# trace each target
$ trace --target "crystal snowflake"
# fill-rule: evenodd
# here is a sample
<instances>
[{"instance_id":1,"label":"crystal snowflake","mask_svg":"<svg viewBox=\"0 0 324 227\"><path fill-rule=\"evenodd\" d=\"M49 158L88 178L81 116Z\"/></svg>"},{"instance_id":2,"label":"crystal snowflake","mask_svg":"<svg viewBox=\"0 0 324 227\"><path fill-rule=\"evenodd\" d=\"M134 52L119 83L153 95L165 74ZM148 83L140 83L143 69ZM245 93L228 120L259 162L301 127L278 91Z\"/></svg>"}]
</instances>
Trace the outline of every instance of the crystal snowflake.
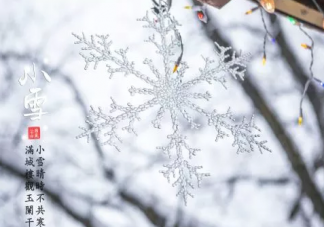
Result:
<instances>
[{"instance_id":1,"label":"crystal snowflake","mask_svg":"<svg viewBox=\"0 0 324 227\"><path fill-rule=\"evenodd\" d=\"M153 60L145 59L144 62L150 69L155 78L148 77L135 69L134 62L130 62L126 56L128 49L122 49L113 52L110 48L112 42L108 40L108 35L97 35L88 40L84 34L81 36L73 34L77 39L76 44L84 44L83 50L90 54L79 53L86 61L85 70L93 62L95 70L100 62L113 62L117 67L107 66L111 78L116 73L122 72L126 75L132 75L147 83L152 88L136 88L132 86L129 90L131 95L138 94L152 96L150 100L140 105L136 106L129 103L125 106L118 105L112 97L111 113L119 110L119 114L104 114L100 108L96 110L91 106L86 122L90 128L80 127L83 131L77 138L87 137L88 143L92 134L104 145L109 145L114 147L119 151L118 143L122 142L117 132L118 127L121 122L127 121L129 125L121 129L136 134L134 124L135 120L140 121L139 114L155 106L160 106L156 116L152 123L155 128L161 128L161 120L165 113L169 113L171 117L173 134L167 136L169 143L165 146L156 148L163 151L171 159L171 164L163 165L167 169L160 171L170 183L170 177L176 178L173 185L179 188L177 195L182 196L186 205L188 196L194 197L189 190L194 188L192 181L195 177L199 188L202 179L210 174L197 172L203 166L193 166L185 159L183 154L186 149L189 154L189 160L200 150L189 146L179 126L179 114L190 124L192 129L198 129L200 125L194 122L185 109L190 109L197 112L208 121L208 126L214 126L216 130L216 140L232 135L234 139L233 146L237 146L237 152L252 151L257 147L261 151L270 149L265 145L266 141L259 141L255 139L260 136L253 133L260 130L255 126L253 116L247 123L245 119L237 125L229 108L226 113L219 113L215 110L208 112L192 102L192 99L204 99L208 101L211 97L210 93L194 93L189 90L202 82L210 83L217 82L221 83L225 88L226 76L218 76L218 72L226 72L234 78L244 80L244 75L249 58L249 54L237 56L231 47L224 47L216 43L218 59L218 64L208 58L204 58L205 66L195 78L184 81L185 72L189 68L185 62L180 63L178 70L174 73L172 69L175 63L174 52L183 44L177 28L180 24L162 7L158 5L160 13L153 11L154 18L149 18L149 14L138 20L146 23L145 28L153 29L160 37L159 43L153 34L146 42L153 43L158 49L157 53L163 56L163 72L153 65ZM171 155L172 150L175 150L175 155ZM103 142L101 137L106 138Z\"/></svg>"}]
</instances>

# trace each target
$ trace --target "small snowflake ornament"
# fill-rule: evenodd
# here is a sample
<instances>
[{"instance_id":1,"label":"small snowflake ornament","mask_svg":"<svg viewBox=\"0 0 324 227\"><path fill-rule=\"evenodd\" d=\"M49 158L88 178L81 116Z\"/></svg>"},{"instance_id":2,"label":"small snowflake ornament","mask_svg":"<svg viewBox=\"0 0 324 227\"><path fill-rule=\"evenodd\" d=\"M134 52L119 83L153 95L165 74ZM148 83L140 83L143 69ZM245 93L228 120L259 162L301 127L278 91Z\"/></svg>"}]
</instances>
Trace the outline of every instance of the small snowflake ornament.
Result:
<instances>
[{"instance_id":1,"label":"small snowflake ornament","mask_svg":"<svg viewBox=\"0 0 324 227\"><path fill-rule=\"evenodd\" d=\"M254 123L254 117L249 122L244 119L241 123L235 124L233 116L229 108L226 113L219 113L215 110L210 111L202 108L192 101L207 100L212 98L210 92L196 93L191 91L195 86L206 82L210 84L217 82L225 86L226 75L221 76L217 73L224 72L229 74L235 79L243 79L249 57L249 54L237 56L231 47L223 47L216 43L217 64L208 58L203 58L205 63L204 68L199 70L199 75L192 79L183 79L188 67L185 62L174 57L176 51L183 48L180 34L177 29L178 23L165 8L161 0L158 4L154 4L155 9L151 11L155 16L151 20L148 13L138 21L146 22L145 27L153 30L159 35L159 40L153 35L147 40L154 45L163 59L163 70L158 69L150 59L145 59L143 63L148 66L153 75L148 76L136 70L134 62L130 62L126 56L128 49L121 49L117 51L111 51L111 43L106 35L91 36L89 41L84 34L81 36L73 34L77 38L76 44L84 44L82 50L90 52L88 54L80 53L85 61L85 70L93 62L95 70L100 62L114 63L117 67L106 64L111 77L118 73L122 73L133 76L145 82L151 88L137 88L132 86L129 90L131 95L141 94L152 98L136 107L130 103L125 106L120 105L112 98L110 115L103 113L101 109L96 110L91 106L86 122L89 127L80 127L83 131L77 138L87 138L88 143L92 134L104 145L114 146L119 152L118 144L122 142L119 133L121 124L128 121L128 125L120 129L136 135L134 126L135 122L140 120L140 114L154 107L159 106L155 119L151 122L154 128L161 128L161 118L168 113L172 122L172 134L167 136L169 143L165 146L156 147L167 155L171 160L169 164L164 165L165 169L160 171L170 183L171 177L176 179L172 185L178 187L178 195L182 197L186 205L188 196L194 197L189 190L194 188L193 179L197 182L198 188L203 178L210 175L206 173L200 173L201 166L193 166L190 161L200 149L190 147L179 124L179 117L184 118L193 129L197 129L201 126L194 122L187 110L198 112L207 121L209 126L213 126L216 131L216 141L230 136L234 137L233 146L237 148L237 152L251 152L257 147L261 153L263 150L270 151L265 145L266 141L258 141L254 131L260 131ZM185 157L185 152L189 153L189 161ZM173 70L176 63L177 69Z\"/></svg>"}]
</instances>

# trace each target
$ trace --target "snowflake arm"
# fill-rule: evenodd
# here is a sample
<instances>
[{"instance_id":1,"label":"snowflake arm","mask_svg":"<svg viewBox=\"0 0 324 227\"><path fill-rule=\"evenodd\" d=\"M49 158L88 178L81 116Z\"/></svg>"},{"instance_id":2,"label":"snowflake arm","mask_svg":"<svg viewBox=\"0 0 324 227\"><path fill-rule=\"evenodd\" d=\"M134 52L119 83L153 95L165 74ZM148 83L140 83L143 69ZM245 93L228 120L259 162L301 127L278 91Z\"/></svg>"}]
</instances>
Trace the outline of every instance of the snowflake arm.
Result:
<instances>
[{"instance_id":1,"label":"snowflake arm","mask_svg":"<svg viewBox=\"0 0 324 227\"><path fill-rule=\"evenodd\" d=\"M191 127L191 129L198 129L200 126L200 124L196 124L195 121L194 123L192 119L184 108L180 108L180 111L182 115L187 121L190 125Z\"/></svg>"},{"instance_id":2,"label":"snowflake arm","mask_svg":"<svg viewBox=\"0 0 324 227\"><path fill-rule=\"evenodd\" d=\"M158 149L162 149L164 153L168 154L169 158L171 158L171 151L175 146L177 158L170 164L163 165L167 169L160 171L166 179L170 182L170 177L177 178L172 185L173 187L177 186L179 189L177 196L182 196L184 200L185 204L187 204L187 200L188 196L194 197L193 196L188 189L194 189L194 186L192 182L192 178L195 177L197 182L197 186L200 187L200 184L203 178L211 175L207 173L198 173L198 170L202 168L202 166L194 166L190 165L188 161L183 158L183 153L182 146L188 150L190 159L195 155L197 151L200 151L200 149L190 148L188 144L185 141L186 137L179 134L177 130L173 134L168 136L170 140L169 144L165 147L158 147Z\"/></svg>"},{"instance_id":3,"label":"snowflake arm","mask_svg":"<svg viewBox=\"0 0 324 227\"><path fill-rule=\"evenodd\" d=\"M104 114L103 115L101 108L97 112L92 106L88 114L86 122L91 128L79 127L84 132L76 137L77 139L86 137L88 143L91 135L93 133L98 141L101 136L109 136L109 139L101 143L101 145L110 145L115 147L119 152L119 149L116 144L116 140L122 142L116 131L119 122L123 121L127 119L129 120L128 126L123 127L122 130L125 130L129 133L137 134L134 128L134 124L135 120L141 121L138 114L145 111L150 108L157 104L157 99L152 99L145 103L135 107L129 103L125 106L118 105L115 100L111 98L112 101L110 113L117 111L124 112L114 117ZM106 132L103 131L106 130Z\"/></svg>"},{"instance_id":4,"label":"snowflake arm","mask_svg":"<svg viewBox=\"0 0 324 227\"><path fill-rule=\"evenodd\" d=\"M230 55L226 53L233 48L231 47L225 47L221 46L216 42L215 41L216 48L217 46L216 53L219 57L219 64L218 68L222 71L230 73L236 80L238 76L241 80L244 80L244 75L246 70L247 64L249 61L251 55L248 53L249 54L244 54L237 57L235 51L232 52L232 57L230 58L230 56ZM215 73L212 70L211 73ZM227 59L229 58L231 59L229 60ZM244 69L239 69L242 68Z\"/></svg>"},{"instance_id":5,"label":"snowflake arm","mask_svg":"<svg viewBox=\"0 0 324 227\"><path fill-rule=\"evenodd\" d=\"M217 133L215 141L217 142L220 139L227 137L231 134L234 138L233 147L238 146L237 153L254 151L254 146L258 146L257 147L262 154L263 149L270 152L272 151L264 144L268 141L258 141L255 139L261 136L258 134L254 134L253 131L255 130L259 132L261 131L254 123L254 118L253 115L249 123L245 123L244 117L242 123L237 125L233 124L235 120L229 108L225 114L218 114L216 110L214 110L210 113L209 113L197 105L186 99L185 105L189 108L207 117L209 126L214 126ZM188 120L189 124L191 122Z\"/></svg>"},{"instance_id":6,"label":"snowflake arm","mask_svg":"<svg viewBox=\"0 0 324 227\"><path fill-rule=\"evenodd\" d=\"M105 61L110 61L114 63L120 67L114 68L107 64L108 71L110 74L110 79L116 72L122 72L126 75L132 74L138 78L153 86L155 85L155 82L150 78L144 75L140 72L134 69L134 62L129 62L126 56L128 49L121 49L113 53L118 56L113 56L110 50L110 45L111 47L112 42L107 42L109 35L95 35L100 40L96 42L95 36L91 35L91 41L88 41L83 33L82 37L73 33L73 35L79 40L74 43L77 44L83 44L86 46L81 49L83 50L90 51L89 56L81 52L80 54L85 60L86 64L84 69L88 69L90 63L94 62L94 69L96 69L99 63Z\"/></svg>"},{"instance_id":7,"label":"snowflake arm","mask_svg":"<svg viewBox=\"0 0 324 227\"><path fill-rule=\"evenodd\" d=\"M188 89L200 83L205 82L212 84L212 81L218 82L220 83L226 88L225 84L226 82L225 76L214 75L217 74L219 71L220 73L220 68L218 67L211 69L211 67L214 62L215 61L208 59L210 58L204 58L203 56L203 59L205 63L205 65L203 69L200 68L199 71L200 71L200 75L197 77L184 83L183 86L184 88Z\"/></svg>"},{"instance_id":8,"label":"snowflake arm","mask_svg":"<svg viewBox=\"0 0 324 227\"><path fill-rule=\"evenodd\" d=\"M150 95L154 95L154 90L145 88L135 88L134 86L130 86L132 87L128 90L131 95L134 96L135 94Z\"/></svg>"},{"instance_id":9,"label":"snowflake arm","mask_svg":"<svg viewBox=\"0 0 324 227\"><path fill-rule=\"evenodd\" d=\"M120 137L117 135L116 130L116 126L118 122L116 119L110 116L103 114L101 109L100 107L98 112L91 106L90 110L88 114L86 122L90 127L89 129L88 129L84 127L80 127L80 129L84 131L82 133L76 137L77 139L85 137L87 138L87 142L89 143L90 137L92 133L95 136L97 140L99 140L101 135L104 134L104 136L109 136L109 139L102 143L100 144L102 145L106 145L108 144L114 147L119 151L120 151L117 145L116 144L116 140L121 141ZM103 133L103 130L109 128L109 132Z\"/></svg>"},{"instance_id":10,"label":"snowflake arm","mask_svg":"<svg viewBox=\"0 0 324 227\"><path fill-rule=\"evenodd\" d=\"M197 105L193 103L189 100L185 100L184 104L189 108L197 112L206 116L209 116L208 112L207 112L203 109Z\"/></svg>"},{"instance_id":11,"label":"snowflake arm","mask_svg":"<svg viewBox=\"0 0 324 227\"><path fill-rule=\"evenodd\" d=\"M158 128L160 129L161 127L161 120L163 117L165 112L165 108L164 107L160 107L160 108L157 114L155 119L152 121L153 127Z\"/></svg>"},{"instance_id":12,"label":"snowflake arm","mask_svg":"<svg viewBox=\"0 0 324 227\"><path fill-rule=\"evenodd\" d=\"M207 91L204 93L190 93L188 94L188 98L201 99L205 99L206 101L210 101L208 100L211 99L211 94Z\"/></svg>"},{"instance_id":13,"label":"snowflake arm","mask_svg":"<svg viewBox=\"0 0 324 227\"><path fill-rule=\"evenodd\" d=\"M254 116L252 116L250 120L250 122L246 123L244 117L242 121L239 125L232 126L231 131L234 138L233 146L238 146L238 148L237 153L242 152L247 152L254 151L254 146L256 146L259 150L261 154L263 150L265 150L271 152L271 150L264 144L268 142L266 140L260 141L258 141L254 138L259 138L260 136L259 134L255 134L253 133L253 129L259 132L261 132L261 130L255 125L254 120Z\"/></svg>"},{"instance_id":14,"label":"snowflake arm","mask_svg":"<svg viewBox=\"0 0 324 227\"><path fill-rule=\"evenodd\" d=\"M179 39L178 37L175 41L171 35L171 40L170 44L167 43L168 39L167 37L171 30L172 31L176 34L178 34L177 28L175 27L180 25L175 18L171 18L170 14L168 12L162 13L158 13L153 12L157 19L156 21L150 19L147 12L145 17L137 20L148 23L142 27L146 28L150 28L155 30L160 36L161 40L161 44L160 44L155 40L155 36L154 35L149 37L149 39L145 42L150 42L154 44L157 48L158 49L157 53L163 56L164 69L165 73L165 77L167 77L171 75L170 61L170 57L174 55L173 50L176 45L179 45ZM166 22L168 24L165 26Z\"/></svg>"},{"instance_id":15,"label":"snowflake arm","mask_svg":"<svg viewBox=\"0 0 324 227\"><path fill-rule=\"evenodd\" d=\"M208 124L215 127L217 134L215 141L222 139L225 137L229 137L229 133L234 137L233 147L238 146L237 153L246 152L253 152L256 145L259 150L261 154L263 150L271 152L271 150L264 144L268 141L262 140L264 141L259 141L255 140L261 136L258 134L254 134L254 130L261 133L261 130L255 125L254 120L254 116L252 116L250 122L246 123L244 117L240 124L232 124L235 120L229 108L226 114L218 114L215 110L210 114L208 116Z\"/></svg>"},{"instance_id":16,"label":"snowflake arm","mask_svg":"<svg viewBox=\"0 0 324 227\"><path fill-rule=\"evenodd\" d=\"M162 75L153 64L152 60L150 59L145 59L143 63L149 66L150 69L157 78L158 79L164 78L163 77Z\"/></svg>"},{"instance_id":17,"label":"snowflake arm","mask_svg":"<svg viewBox=\"0 0 324 227\"><path fill-rule=\"evenodd\" d=\"M231 125L227 123L227 121L225 120L235 121L229 108L225 114L217 114L217 111L215 110L209 115L208 116L208 125L210 126L214 126L217 133L215 139L216 143L219 139L223 139L225 137L229 137L229 133L224 130L231 130Z\"/></svg>"},{"instance_id":18,"label":"snowflake arm","mask_svg":"<svg viewBox=\"0 0 324 227\"><path fill-rule=\"evenodd\" d=\"M230 74L235 79L239 78L244 81L244 74L246 70L246 65L250 58L250 54L245 54L240 56L236 56L236 52L233 50L231 58L228 53L233 47L225 47L221 46L215 41L216 48L216 52L219 58L218 65L213 67L214 60L210 60L209 58L203 58L205 62L205 66L204 69L200 69L200 75L197 77L183 84L185 87L189 88L197 84L205 81L212 85L213 81L221 83L226 89L225 83L226 83L225 76L218 76L217 73L222 72L226 72Z\"/></svg>"}]
</instances>

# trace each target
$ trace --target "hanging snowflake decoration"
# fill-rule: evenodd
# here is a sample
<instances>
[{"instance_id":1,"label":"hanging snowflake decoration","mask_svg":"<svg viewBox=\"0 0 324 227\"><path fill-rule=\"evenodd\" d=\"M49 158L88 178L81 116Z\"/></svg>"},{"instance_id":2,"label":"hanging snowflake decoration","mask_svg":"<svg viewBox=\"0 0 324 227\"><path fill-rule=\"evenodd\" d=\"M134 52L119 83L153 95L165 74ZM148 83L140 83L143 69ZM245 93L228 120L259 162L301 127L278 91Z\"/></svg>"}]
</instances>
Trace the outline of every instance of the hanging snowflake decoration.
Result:
<instances>
[{"instance_id":1,"label":"hanging snowflake decoration","mask_svg":"<svg viewBox=\"0 0 324 227\"><path fill-rule=\"evenodd\" d=\"M148 84L152 88L136 88L132 86L129 90L131 95L137 94L146 95L152 97L149 101L137 106L128 103L127 106L118 105L112 97L111 112L121 112L116 115L104 114L100 108L96 111L92 106L86 121L90 128L80 127L83 131L77 138L87 138L88 143L92 134L99 140L106 138L100 144L113 146L119 151L118 143L122 142L117 130L121 122L127 121L129 125L121 129L136 134L133 123L140 120L139 114L156 106L160 107L152 123L154 128L161 128L161 120L165 113L169 113L171 117L173 134L167 136L169 143L165 146L157 148L167 155L172 162L164 166L166 170L160 171L169 182L171 177L178 178L172 183L179 188L178 195L182 196L186 205L188 196L194 197L189 190L194 189L193 178L197 181L198 187L203 178L210 174L198 172L203 166L193 166L184 157L184 151L188 151L190 160L199 150L189 146L179 126L179 114L190 124L192 129L198 129L200 125L194 122L185 109L190 109L197 112L208 121L208 125L216 128L216 140L232 135L234 139L233 146L237 146L237 152L251 152L257 147L261 153L263 150L272 151L265 145L266 141L257 141L258 134L253 131L260 131L254 123L253 117L247 123L245 119L240 123L236 125L230 109L224 114L219 113L215 110L208 112L192 102L192 99L204 99L208 101L211 97L210 93L194 93L189 91L202 82L214 83L218 82L225 86L225 76L217 76L221 72L226 72L234 78L243 80L246 66L250 54L237 56L234 50L230 56L231 47L223 47L215 43L219 59L217 64L208 58L204 58L205 64L204 68L199 70L200 74L193 79L184 81L185 72L189 68L185 62L180 63L173 58L175 49L182 47L182 41L177 28L179 24L169 13L160 1L158 13L154 11L155 19L150 19L148 15L138 20L148 23L143 27L153 29L160 37L159 43L153 34L147 41L154 44L158 50L158 54L162 55L164 68L162 72L156 68L151 60L145 59L143 64L147 64L155 78L148 77L135 69L134 63L129 61L126 55L128 49L111 52L110 47L112 42L108 40L108 36L99 35L91 36L91 40L87 39L84 34L81 36L74 34L78 41L74 44L85 44L82 50L90 51L89 55L80 53L86 62L85 69L93 62L95 70L99 62L113 62L117 67L107 66L111 78L116 72L134 76ZM174 149L176 155L171 155Z\"/></svg>"}]
</instances>

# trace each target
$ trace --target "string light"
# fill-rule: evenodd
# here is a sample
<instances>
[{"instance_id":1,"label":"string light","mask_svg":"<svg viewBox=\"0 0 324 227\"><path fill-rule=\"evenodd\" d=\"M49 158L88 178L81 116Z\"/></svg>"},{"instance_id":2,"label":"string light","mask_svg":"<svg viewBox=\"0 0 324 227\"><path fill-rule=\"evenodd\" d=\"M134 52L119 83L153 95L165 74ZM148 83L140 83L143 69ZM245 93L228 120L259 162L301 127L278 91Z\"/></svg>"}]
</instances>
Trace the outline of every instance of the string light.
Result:
<instances>
[{"instance_id":1,"label":"string light","mask_svg":"<svg viewBox=\"0 0 324 227\"><path fill-rule=\"evenodd\" d=\"M305 49L310 49L312 48L308 45L303 43L300 45Z\"/></svg>"},{"instance_id":2,"label":"string light","mask_svg":"<svg viewBox=\"0 0 324 227\"><path fill-rule=\"evenodd\" d=\"M311 81L313 81L317 83L322 87L324 88L324 82L315 77L314 77L312 69L313 65L314 57L313 51L314 47L314 41L302 27L302 26L306 27L304 25L289 15L287 18L288 18L289 22L300 27L298 28L311 40L311 44L310 46L304 43L301 44L302 47L311 51L311 60L309 68L310 74L310 76L307 81L304 87L304 89L300 102L298 122L298 125L302 125L304 120L303 117L303 113L302 104ZM260 10L263 24L266 33L264 37L263 48L263 55L262 64L265 65L266 63L266 43L267 37L268 35L271 39L272 43L276 43L276 39L272 36L268 30L264 19L263 10ZM265 10L270 13L273 13L275 9L274 1L272 0L260 0L260 3ZM252 8L244 14L248 15L260 8L259 6L254 8ZM324 16L324 14L322 10L320 10L319 6L316 7L322 12ZM323 20L323 29L324 27L324 18Z\"/></svg>"},{"instance_id":3,"label":"string light","mask_svg":"<svg viewBox=\"0 0 324 227\"><path fill-rule=\"evenodd\" d=\"M318 84L322 87L324 87L324 82L315 77L313 78L317 83L318 81Z\"/></svg>"},{"instance_id":4,"label":"string light","mask_svg":"<svg viewBox=\"0 0 324 227\"><path fill-rule=\"evenodd\" d=\"M260 0L260 3L264 10L268 12L269 13L274 13L275 11L275 4L274 0Z\"/></svg>"},{"instance_id":5,"label":"string light","mask_svg":"<svg viewBox=\"0 0 324 227\"><path fill-rule=\"evenodd\" d=\"M199 11L197 14L198 17L201 21L204 17L204 16L203 12Z\"/></svg>"},{"instance_id":6,"label":"string light","mask_svg":"<svg viewBox=\"0 0 324 227\"><path fill-rule=\"evenodd\" d=\"M267 34L265 34L263 44L263 52L262 65L264 66L266 63L266 42Z\"/></svg>"},{"instance_id":7,"label":"string light","mask_svg":"<svg viewBox=\"0 0 324 227\"><path fill-rule=\"evenodd\" d=\"M298 125L302 125L303 121L303 117L301 115L298 119Z\"/></svg>"},{"instance_id":8,"label":"string light","mask_svg":"<svg viewBox=\"0 0 324 227\"><path fill-rule=\"evenodd\" d=\"M297 20L292 17L288 16L288 20L294 25L300 26L299 27L299 29L308 37L311 42L311 45L310 45L303 43L301 45L303 48L311 51L311 60L309 68L310 74L310 76L307 81L304 87L304 90L300 101L299 114L298 121L298 125L302 125L303 123L303 109L302 107L303 101L306 95L306 93L308 89L311 82L314 81L318 83L321 87L324 87L324 82L315 77L314 77L312 69L314 59L314 55L313 51L314 47L314 42L312 38L302 27L302 26L305 27L302 23L298 22Z\"/></svg>"},{"instance_id":9,"label":"string light","mask_svg":"<svg viewBox=\"0 0 324 227\"><path fill-rule=\"evenodd\" d=\"M272 43L275 43L276 39L273 36L269 31L265 22L263 11L264 10L260 10L263 26L266 33L264 37L263 48L263 55L262 64L265 65L266 63L266 47L267 37L269 36L271 39Z\"/></svg>"},{"instance_id":10,"label":"string light","mask_svg":"<svg viewBox=\"0 0 324 227\"><path fill-rule=\"evenodd\" d=\"M177 70L182 60L184 49L184 48L181 35L180 34L177 30L175 33L175 34L177 37L180 43L181 51L181 53L178 58L173 69L173 73L175 73Z\"/></svg>"},{"instance_id":11,"label":"string light","mask_svg":"<svg viewBox=\"0 0 324 227\"><path fill-rule=\"evenodd\" d=\"M269 36L271 38L271 42L274 43L276 43L276 39L273 36L269 31L265 22L263 11L261 8L260 13L261 11L261 16L264 29L266 33L264 37L263 48L263 54L262 65L265 65L266 63L266 45L267 37ZM273 10L274 8L274 4L273 0L267 1L269 0L261 0L260 2L261 6L262 4L266 7L265 5L268 3L268 4L272 4L273 2ZM260 9L260 6L256 6L258 7L255 7L246 12L245 14L248 15L257 10ZM269 8L265 9L268 13L268 9Z\"/></svg>"},{"instance_id":12,"label":"string light","mask_svg":"<svg viewBox=\"0 0 324 227\"><path fill-rule=\"evenodd\" d=\"M324 89L324 82L320 81L322 82L319 82L319 83Z\"/></svg>"},{"instance_id":13,"label":"string light","mask_svg":"<svg viewBox=\"0 0 324 227\"><path fill-rule=\"evenodd\" d=\"M263 67L266 63L266 55L264 55L262 61Z\"/></svg>"},{"instance_id":14,"label":"string light","mask_svg":"<svg viewBox=\"0 0 324 227\"><path fill-rule=\"evenodd\" d=\"M188 9L190 9L194 11L194 13L195 11L199 20L205 23L207 23L208 20L206 10L204 6L186 6L183 8Z\"/></svg>"},{"instance_id":15,"label":"string light","mask_svg":"<svg viewBox=\"0 0 324 227\"><path fill-rule=\"evenodd\" d=\"M299 116L298 121L298 125L302 125L303 121L303 111L302 107L303 101L306 95L306 93L310 84L311 80L320 81L319 79L315 78L314 77L312 69L314 59L313 50L314 46L314 42L311 36L302 28L301 24L300 23L299 28L311 41L311 47L305 44L301 46L305 48L305 49L309 49L311 52L311 60L309 68L310 74L310 76L307 81L305 85L303 93L300 101Z\"/></svg>"},{"instance_id":16,"label":"string light","mask_svg":"<svg viewBox=\"0 0 324 227\"><path fill-rule=\"evenodd\" d=\"M257 7L255 7L249 10L245 13L247 15L252 14L252 13L260 8L258 5Z\"/></svg>"},{"instance_id":17,"label":"string light","mask_svg":"<svg viewBox=\"0 0 324 227\"><path fill-rule=\"evenodd\" d=\"M294 25L298 22L293 18L289 16L287 16L288 20Z\"/></svg>"},{"instance_id":18,"label":"string light","mask_svg":"<svg viewBox=\"0 0 324 227\"><path fill-rule=\"evenodd\" d=\"M304 26L302 27L312 29L312 26L305 24L302 23L294 18L290 16L287 16L288 19L290 23L296 26Z\"/></svg>"},{"instance_id":19,"label":"string light","mask_svg":"<svg viewBox=\"0 0 324 227\"><path fill-rule=\"evenodd\" d=\"M302 24L292 17L288 16L287 16L288 19L290 23L294 25L299 26Z\"/></svg>"},{"instance_id":20,"label":"string light","mask_svg":"<svg viewBox=\"0 0 324 227\"><path fill-rule=\"evenodd\" d=\"M173 74L174 73L177 71L178 65L176 63L173 70Z\"/></svg>"}]
</instances>

